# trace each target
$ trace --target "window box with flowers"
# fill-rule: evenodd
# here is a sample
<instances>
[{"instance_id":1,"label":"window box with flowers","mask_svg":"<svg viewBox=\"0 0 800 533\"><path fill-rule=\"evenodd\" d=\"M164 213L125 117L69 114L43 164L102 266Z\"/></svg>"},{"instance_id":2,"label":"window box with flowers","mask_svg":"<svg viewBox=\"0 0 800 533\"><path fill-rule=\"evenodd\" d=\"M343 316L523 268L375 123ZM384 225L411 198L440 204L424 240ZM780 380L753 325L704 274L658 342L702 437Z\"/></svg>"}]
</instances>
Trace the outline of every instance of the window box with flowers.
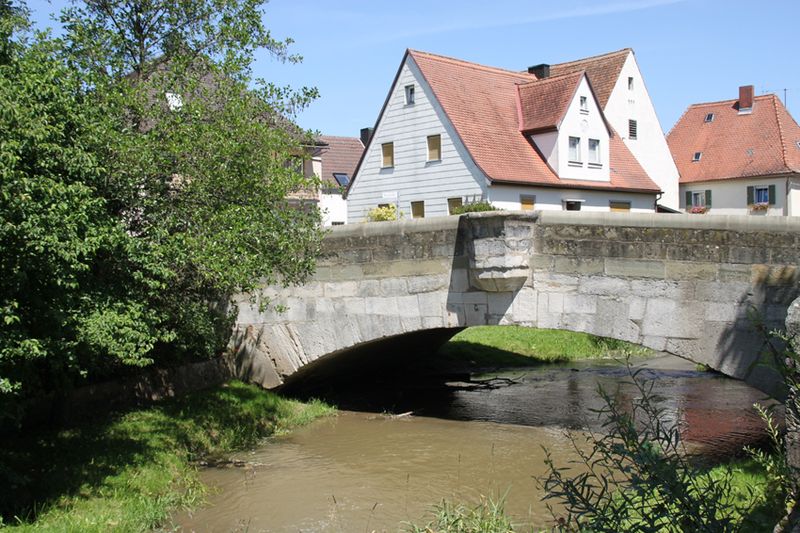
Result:
<instances>
[{"instance_id":1,"label":"window box with flowers","mask_svg":"<svg viewBox=\"0 0 800 533\"><path fill-rule=\"evenodd\" d=\"M751 205L750 204L750 209L755 212L760 211L767 211L769 208L769 203L767 202L759 202Z\"/></svg>"},{"instance_id":2,"label":"window box with flowers","mask_svg":"<svg viewBox=\"0 0 800 533\"><path fill-rule=\"evenodd\" d=\"M692 206L689 212L692 214L704 214L708 211L708 207L704 206Z\"/></svg>"}]
</instances>

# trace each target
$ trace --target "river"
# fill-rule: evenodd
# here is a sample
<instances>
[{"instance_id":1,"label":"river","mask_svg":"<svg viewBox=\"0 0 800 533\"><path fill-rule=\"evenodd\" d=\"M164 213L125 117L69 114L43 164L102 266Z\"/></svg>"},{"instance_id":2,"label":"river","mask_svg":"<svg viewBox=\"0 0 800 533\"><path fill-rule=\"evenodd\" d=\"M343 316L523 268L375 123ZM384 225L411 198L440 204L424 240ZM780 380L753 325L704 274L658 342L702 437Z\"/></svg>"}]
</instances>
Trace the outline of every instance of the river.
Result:
<instances>
[{"instance_id":1,"label":"river","mask_svg":"<svg viewBox=\"0 0 800 533\"><path fill-rule=\"evenodd\" d=\"M545 527L553 524L536 479L545 473L543 446L551 452L556 464L565 465L575 455L565 429L599 429L599 422L591 410L603 406L597 391L598 384L610 391L628 380L628 369L614 361L591 361L515 369L471 378L451 376L439 381L424 380L412 388L405 379L373 380L357 389L340 387L325 398L347 408L334 417L318 421L236 457L245 467L204 469L200 478L213 489L207 506L175 516L173 521L185 531L361 532L403 530L403 522L426 523L431 507L443 499L476 503L481 496L505 497L506 509L516 523ZM680 425L682 437L692 451L713 458L735 453L743 445L763 438L762 425L750 406L765 396L742 383L713 373L694 370L693 365L669 355L636 362L644 377L653 380L655 393L662 398L669 417ZM634 396L635 390L623 385L623 395Z\"/></svg>"}]
</instances>

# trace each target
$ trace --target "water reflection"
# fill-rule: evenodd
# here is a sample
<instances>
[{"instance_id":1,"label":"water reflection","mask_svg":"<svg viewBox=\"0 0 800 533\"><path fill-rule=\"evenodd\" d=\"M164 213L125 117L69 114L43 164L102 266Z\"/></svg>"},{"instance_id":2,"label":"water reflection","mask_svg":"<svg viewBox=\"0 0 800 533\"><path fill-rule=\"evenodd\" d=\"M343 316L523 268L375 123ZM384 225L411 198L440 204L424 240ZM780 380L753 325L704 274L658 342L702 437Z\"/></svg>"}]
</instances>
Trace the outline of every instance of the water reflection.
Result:
<instances>
[{"instance_id":1,"label":"water reflection","mask_svg":"<svg viewBox=\"0 0 800 533\"><path fill-rule=\"evenodd\" d=\"M358 384L358 388L330 387L325 399L362 412L343 412L337 417L316 423L239 457L249 462L247 468L209 469L203 473L203 481L218 489L208 505L194 514L177 516L175 521L187 530L206 531L373 531L397 531L403 521L421 522L430 506L444 498L474 501L481 495L507 496L507 508L517 522L546 528L551 521L534 478L544 474L542 445L551 450L558 465L567 463L573 455L563 428L599 427L590 410L602 407L596 386L600 385L611 391L622 385L621 394L632 401L638 391L624 384L628 370L614 362L593 362L531 369L515 369L484 376L449 376L412 382L399 374ZM650 360L644 373L653 380L654 392L662 397L671 417L681 425L683 438L697 451L731 451L762 436L761 425L750 406L764 395L737 381L693 370L691 366L674 358ZM382 411L398 413L413 412L413 416L393 416Z\"/></svg>"}]
</instances>

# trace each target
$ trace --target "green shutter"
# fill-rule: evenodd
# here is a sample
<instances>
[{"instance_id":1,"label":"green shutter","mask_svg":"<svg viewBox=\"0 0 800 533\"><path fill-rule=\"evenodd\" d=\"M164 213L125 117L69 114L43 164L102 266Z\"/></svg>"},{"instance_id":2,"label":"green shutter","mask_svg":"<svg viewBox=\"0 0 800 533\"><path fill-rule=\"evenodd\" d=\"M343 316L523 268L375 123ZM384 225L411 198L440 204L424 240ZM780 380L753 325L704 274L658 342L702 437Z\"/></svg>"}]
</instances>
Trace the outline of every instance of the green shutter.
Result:
<instances>
[{"instance_id":1,"label":"green shutter","mask_svg":"<svg viewBox=\"0 0 800 533\"><path fill-rule=\"evenodd\" d=\"M686 190L688 191L685 191L685 208L688 209L691 207L692 201L692 195L691 191Z\"/></svg>"},{"instance_id":2,"label":"green shutter","mask_svg":"<svg viewBox=\"0 0 800 533\"><path fill-rule=\"evenodd\" d=\"M769 205L775 205L776 195L776 186L774 185L769 185L768 190L768 201Z\"/></svg>"},{"instance_id":3,"label":"green shutter","mask_svg":"<svg viewBox=\"0 0 800 533\"><path fill-rule=\"evenodd\" d=\"M705 193L705 207L712 207L712 191L710 190L706 190Z\"/></svg>"},{"instance_id":4,"label":"green shutter","mask_svg":"<svg viewBox=\"0 0 800 533\"><path fill-rule=\"evenodd\" d=\"M754 204L754 186L747 186L747 205L749 206Z\"/></svg>"}]
</instances>

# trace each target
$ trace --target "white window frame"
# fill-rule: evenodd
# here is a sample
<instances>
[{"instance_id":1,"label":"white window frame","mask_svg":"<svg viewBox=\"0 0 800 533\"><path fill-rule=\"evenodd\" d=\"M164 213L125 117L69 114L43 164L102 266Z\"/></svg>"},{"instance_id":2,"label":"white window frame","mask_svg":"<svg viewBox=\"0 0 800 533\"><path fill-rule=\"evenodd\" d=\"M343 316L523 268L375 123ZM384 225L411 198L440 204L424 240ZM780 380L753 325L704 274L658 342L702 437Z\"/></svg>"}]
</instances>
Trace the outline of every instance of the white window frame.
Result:
<instances>
[{"instance_id":1,"label":"white window frame","mask_svg":"<svg viewBox=\"0 0 800 533\"><path fill-rule=\"evenodd\" d=\"M580 96L579 98L580 112L584 114L589 114L588 97L586 96Z\"/></svg>"},{"instance_id":2,"label":"white window frame","mask_svg":"<svg viewBox=\"0 0 800 533\"><path fill-rule=\"evenodd\" d=\"M755 204L765 204L769 205L770 201L769 194L769 185L763 186L754 186L753 193L753 199ZM766 198L765 200L759 200L759 192L763 192Z\"/></svg>"},{"instance_id":3,"label":"white window frame","mask_svg":"<svg viewBox=\"0 0 800 533\"><path fill-rule=\"evenodd\" d=\"M589 166L594 168L598 168L602 166L602 161L600 149L600 139L593 139L589 138L588 141L588 160ZM596 148L592 151L593 142Z\"/></svg>"},{"instance_id":4,"label":"white window frame","mask_svg":"<svg viewBox=\"0 0 800 533\"><path fill-rule=\"evenodd\" d=\"M412 83L411 85L406 85L404 89L405 93L405 105L409 106L415 104L415 87Z\"/></svg>"},{"instance_id":5,"label":"white window frame","mask_svg":"<svg viewBox=\"0 0 800 533\"><path fill-rule=\"evenodd\" d=\"M442 149L441 134L428 135L426 139L427 147L427 162L436 162L441 161L442 157ZM435 139L438 138L438 157L434 158L431 157L432 153L431 144L432 139Z\"/></svg>"},{"instance_id":6,"label":"white window frame","mask_svg":"<svg viewBox=\"0 0 800 533\"><path fill-rule=\"evenodd\" d=\"M706 207L706 190L700 190L698 191L691 191L691 198L692 202L690 207Z\"/></svg>"},{"instance_id":7,"label":"white window frame","mask_svg":"<svg viewBox=\"0 0 800 533\"><path fill-rule=\"evenodd\" d=\"M382 155L381 164L381 168L394 168L395 163L394 150L394 142L381 143L381 157ZM386 152L386 147L391 145L391 160L389 165L386 164L387 157Z\"/></svg>"},{"instance_id":8,"label":"white window frame","mask_svg":"<svg viewBox=\"0 0 800 533\"><path fill-rule=\"evenodd\" d=\"M568 136L568 162L572 164L582 164L581 153L581 137Z\"/></svg>"},{"instance_id":9,"label":"white window frame","mask_svg":"<svg viewBox=\"0 0 800 533\"><path fill-rule=\"evenodd\" d=\"M634 89L634 77L630 76L628 78L628 89L629 91L633 91Z\"/></svg>"}]
</instances>

